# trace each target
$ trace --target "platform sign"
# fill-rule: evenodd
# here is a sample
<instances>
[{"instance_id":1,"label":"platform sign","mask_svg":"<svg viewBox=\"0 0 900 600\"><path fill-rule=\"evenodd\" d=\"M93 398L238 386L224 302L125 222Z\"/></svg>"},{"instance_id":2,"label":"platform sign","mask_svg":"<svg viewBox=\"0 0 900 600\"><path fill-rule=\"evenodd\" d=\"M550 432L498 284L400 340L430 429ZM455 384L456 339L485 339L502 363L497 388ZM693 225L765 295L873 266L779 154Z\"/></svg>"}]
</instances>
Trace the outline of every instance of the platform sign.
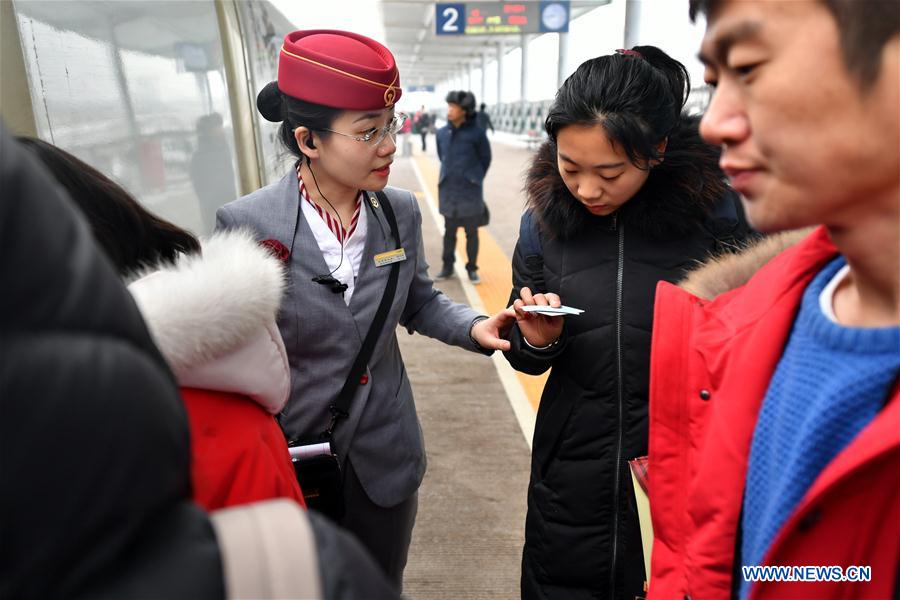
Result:
<instances>
[{"instance_id":1,"label":"platform sign","mask_svg":"<svg viewBox=\"0 0 900 600\"><path fill-rule=\"evenodd\" d=\"M436 85L412 85L405 88L404 87L404 91L411 92L426 92L435 93Z\"/></svg>"},{"instance_id":2,"label":"platform sign","mask_svg":"<svg viewBox=\"0 0 900 600\"><path fill-rule=\"evenodd\" d=\"M488 35L521 34L555 32L567 32L570 18L570 4L568 0L543 0L539 1L505 2L436 3L436 35Z\"/></svg>"},{"instance_id":3,"label":"platform sign","mask_svg":"<svg viewBox=\"0 0 900 600\"><path fill-rule=\"evenodd\" d=\"M438 35L461 35L465 34L465 23L466 5L463 3L438 3L436 6L436 17L435 21Z\"/></svg>"}]
</instances>

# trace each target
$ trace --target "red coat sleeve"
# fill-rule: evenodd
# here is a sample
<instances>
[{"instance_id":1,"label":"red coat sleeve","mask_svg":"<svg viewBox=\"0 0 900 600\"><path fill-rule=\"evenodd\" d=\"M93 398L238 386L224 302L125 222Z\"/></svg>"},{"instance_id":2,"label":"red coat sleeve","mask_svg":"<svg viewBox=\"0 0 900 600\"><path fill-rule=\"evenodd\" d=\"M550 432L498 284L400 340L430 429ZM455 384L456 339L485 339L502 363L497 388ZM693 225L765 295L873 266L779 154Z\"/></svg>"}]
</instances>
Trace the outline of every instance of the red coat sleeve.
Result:
<instances>
[{"instance_id":1,"label":"red coat sleeve","mask_svg":"<svg viewBox=\"0 0 900 600\"><path fill-rule=\"evenodd\" d=\"M251 399L238 394L183 388L182 393L188 414L191 434L192 476L195 501L208 510L280 497L293 499L305 508L305 503L292 466L286 442L275 419Z\"/></svg>"}]
</instances>

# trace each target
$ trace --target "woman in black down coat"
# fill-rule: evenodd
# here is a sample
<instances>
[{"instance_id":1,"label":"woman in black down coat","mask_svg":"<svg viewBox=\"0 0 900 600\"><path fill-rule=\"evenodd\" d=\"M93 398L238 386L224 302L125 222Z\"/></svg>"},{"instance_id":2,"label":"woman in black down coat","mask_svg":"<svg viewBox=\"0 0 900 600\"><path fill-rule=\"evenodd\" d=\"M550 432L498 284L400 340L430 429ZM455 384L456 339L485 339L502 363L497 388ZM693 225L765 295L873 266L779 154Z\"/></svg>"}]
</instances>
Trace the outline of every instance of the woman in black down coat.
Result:
<instances>
[{"instance_id":1,"label":"woman in black down coat","mask_svg":"<svg viewBox=\"0 0 900 600\"><path fill-rule=\"evenodd\" d=\"M535 429L522 570L523 598L633 598L642 596L645 577L639 530L628 460L646 455L649 360L655 286L661 280L678 281L691 266L713 253L736 246L748 233L735 195L727 189L717 165L719 150L704 143L697 134L698 119L680 114L690 89L686 68L657 48L644 46L587 61L562 85L545 123L549 139L536 155L527 177L528 206L513 261L513 302L519 319L511 334L512 348L506 356L515 369L535 375L553 368L542 396ZM522 305L560 303L586 310L566 319L523 312Z\"/></svg>"}]
</instances>

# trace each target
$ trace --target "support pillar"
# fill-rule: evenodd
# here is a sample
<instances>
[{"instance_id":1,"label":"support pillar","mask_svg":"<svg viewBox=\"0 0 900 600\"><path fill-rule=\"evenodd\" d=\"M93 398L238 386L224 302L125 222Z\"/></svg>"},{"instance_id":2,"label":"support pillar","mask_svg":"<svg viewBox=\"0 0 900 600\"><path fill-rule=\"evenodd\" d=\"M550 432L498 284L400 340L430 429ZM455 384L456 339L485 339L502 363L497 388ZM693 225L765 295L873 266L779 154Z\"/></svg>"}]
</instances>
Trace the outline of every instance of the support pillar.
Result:
<instances>
[{"instance_id":1,"label":"support pillar","mask_svg":"<svg viewBox=\"0 0 900 600\"><path fill-rule=\"evenodd\" d=\"M569 36L569 32L562 32L558 34L558 53L557 88L561 87L568 75Z\"/></svg>"},{"instance_id":2,"label":"support pillar","mask_svg":"<svg viewBox=\"0 0 900 600\"><path fill-rule=\"evenodd\" d=\"M487 77L488 52L486 49L482 51L481 58L481 101L486 103Z\"/></svg>"},{"instance_id":3,"label":"support pillar","mask_svg":"<svg viewBox=\"0 0 900 600\"><path fill-rule=\"evenodd\" d=\"M498 55L497 59L498 65L497 96L499 104L503 102L503 68L505 55L506 51L505 47L505 43L502 38L497 44Z\"/></svg>"},{"instance_id":4,"label":"support pillar","mask_svg":"<svg viewBox=\"0 0 900 600\"><path fill-rule=\"evenodd\" d=\"M638 44L640 36L640 20L641 4L639 0L626 0L625 9L624 48L629 49Z\"/></svg>"},{"instance_id":5,"label":"support pillar","mask_svg":"<svg viewBox=\"0 0 900 600\"><path fill-rule=\"evenodd\" d=\"M520 89L519 100L524 103L527 99L529 64L529 48L532 37L526 34L522 34L521 39L521 58L520 81Z\"/></svg>"}]
</instances>

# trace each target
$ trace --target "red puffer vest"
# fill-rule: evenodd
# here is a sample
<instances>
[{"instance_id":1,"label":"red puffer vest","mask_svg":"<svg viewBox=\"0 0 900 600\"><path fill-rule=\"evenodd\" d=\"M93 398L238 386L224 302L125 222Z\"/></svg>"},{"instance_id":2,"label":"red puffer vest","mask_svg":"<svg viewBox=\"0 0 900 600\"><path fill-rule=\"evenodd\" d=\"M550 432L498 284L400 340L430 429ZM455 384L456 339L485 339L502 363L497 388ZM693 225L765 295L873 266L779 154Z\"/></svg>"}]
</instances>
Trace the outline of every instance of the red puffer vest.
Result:
<instances>
[{"instance_id":1,"label":"red puffer vest","mask_svg":"<svg viewBox=\"0 0 900 600\"><path fill-rule=\"evenodd\" d=\"M657 288L651 362L649 463L650 501L655 536L648 598L730 599L734 561L751 440L763 398L787 340L804 290L812 278L838 252L822 227L795 246L776 256L744 285L707 302L663 281ZM762 564L793 566L871 566L870 582L756 582L750 599L789 598L889 598L896 589L900 550L900 386L895 386L884 409L820 474L777 535Z\"/></svg>"}]
</instances>

